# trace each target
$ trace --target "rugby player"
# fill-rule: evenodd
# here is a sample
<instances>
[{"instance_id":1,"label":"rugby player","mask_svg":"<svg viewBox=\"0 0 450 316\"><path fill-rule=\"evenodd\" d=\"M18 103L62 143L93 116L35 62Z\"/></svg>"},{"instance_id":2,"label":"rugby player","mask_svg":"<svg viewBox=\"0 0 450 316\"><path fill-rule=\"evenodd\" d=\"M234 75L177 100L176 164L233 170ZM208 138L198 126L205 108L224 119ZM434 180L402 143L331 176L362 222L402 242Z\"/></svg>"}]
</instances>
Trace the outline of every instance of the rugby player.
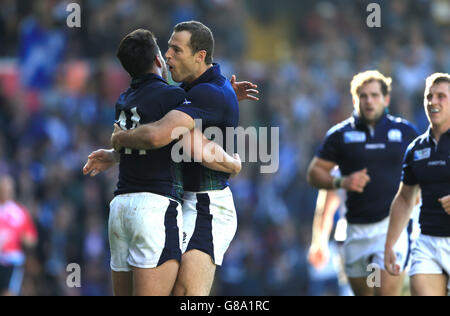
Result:
<instances>
[{"instance_id":1,"label":"rugby player","mask_svg":"<svg viewBox=\"0 0 450 316\"><path fill-rule=\"evenodd\" d=\"M385 268L392 275L399 275L400 268L397 263L397 256L393 248L407 223L412 210L415 196L421 191L422 201L420 216L421 234L416 242L412 252L410 275L411 279L410 285L412 296L447 296L450 285L449 277L450 271L450 147L450 75L446 73L436 73L426 78L426 86L424 94L424 107L430 126L426 132L414 140L409 146L404 158L402 180L396 196L392 203L389 227L385 247Z\"/></svg>"}]
</instances>

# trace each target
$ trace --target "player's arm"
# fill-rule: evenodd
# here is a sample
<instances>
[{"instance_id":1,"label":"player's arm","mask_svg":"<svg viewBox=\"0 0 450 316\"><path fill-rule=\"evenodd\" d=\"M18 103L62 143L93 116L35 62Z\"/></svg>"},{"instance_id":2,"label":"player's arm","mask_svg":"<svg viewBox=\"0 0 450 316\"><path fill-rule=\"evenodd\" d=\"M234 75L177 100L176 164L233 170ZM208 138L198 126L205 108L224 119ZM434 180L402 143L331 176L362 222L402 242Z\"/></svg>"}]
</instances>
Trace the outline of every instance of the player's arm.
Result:
<instances>
[{"instance_id":1,"label":"player's arm","mask_svg":"<svg viewBox=\"0 0 450 316\"><path fill-rule=\"evenodd\" d=\"M325 190L321 189L318 194L313 224L311 248L310 246L308 259L311 264L317 268L323 267L329 261L329 251L328 244L333 225L334 214L335 214L341 202L340 198L335 190Z\"/></svg>"},{"instance_id":2,"label":"player's arm","mask_svg":"<svg viewBox=\"0 0 450 316\"><path fill-rule=\"evenodd\" d=\"M224 149L216 143L207 139L199 129L195 128L188 134L183 135L183 148L187 148L187 154L196 161L201 162L202 165L213 170L236 175L241 171L241 161L238 154L236 154L232 157L226 153Z\"/></svg>"},{"instance_id":3,"label":"player's arm","mask_svg":"<svg viewBox=\"0 0 450 316\"><path fill-rule=\"evenodd\" d=\"M309 184L319 189L324 189L329 190L334 189L333 183L334 177L329 173L336 165L336 163L316 157L314 157L309 166L307 173L307 180Z\"/></svg>"},{"instance_id":4,"label":"player's arm","mask_svg":"<svg viewBox=\"0 0 450 316\"><path fill-rule=\"evenodd\" d=\"M142 125L132 130L122 130L116 123L114 126L114 131L111 138L112 147L117 151L125 147L133 149L142 149L146 150L157 149L165 146L169 144L180 136L193 129L195 125L194 119L186 113L177 110L173 110L168 113L160 120L155 122Z\"/></svg>"},{"instance_id":5,"label":"player's arm","mask_svg":"<svg viewBox=\"0 0 450 316\"><path fill-rule=\"evenodd\" d=\"M257 85L247 81L237 82L236 81L236 76L232 75L230 82L236 94L238 101L247 100L257 101L260 99L257 97L253 95L255 94L256 95L260 93L257 89L256 91Z\"/></svg>"},{"instance_id":6,"label":"player's arm","mask_svg":"<svg viewBox=\"0 0 450 316\"><path fill-rule=\"evenodd\" d=\"M365 187L370 180L369 176L366 169L359 170L354 172L348 176L340 177L333 177L329 172L337 165L334 162L322 159L318 157L314 157L309 166L307 173L307 180L309 184L320 189L325 189L329 190L333 189L342 188L348 191L353 191L361 193L363 192Z\"/></svg>"},{"instance_id":7,"label":"player's arm","mask_svg":"<svg viewBox=\"0 0 450 316\"><path fill-rule=\"evenodd\" d=\"M119 162L120 162L120 154L113 149L105 150L107 149L100 149L93 152L88 156L88 160L83 169L83 174L86 175L90 174L91 176L95 176L100 173L104 171L109 169Z\"/></svg>"},{"instance_id":8,"label":"player's arm","mask_svg":"<svg viewBox=\"0 0 450 316\"><path fill-rule=\"evenodd\" d=\"M391 205L389 226L385 246L385 267L390 274L395 275L399 275L400 271L400 267L396 263L396 257L393 249L402 232L407 225L414 207L416 205L417 197L420 191L420 185L407 185L402 182L396 195Z\"/></svg>"},{"instance_id":9,"label":"player's arm","mask_svg":"<svg viewBox=\"0 0 450 316\"><path fill-rule=\"evenodd\" d=\"M450 195L446 195L438 199L438 201L441 205L447 214L450 215Z\"/></svg>"}]
</instances>

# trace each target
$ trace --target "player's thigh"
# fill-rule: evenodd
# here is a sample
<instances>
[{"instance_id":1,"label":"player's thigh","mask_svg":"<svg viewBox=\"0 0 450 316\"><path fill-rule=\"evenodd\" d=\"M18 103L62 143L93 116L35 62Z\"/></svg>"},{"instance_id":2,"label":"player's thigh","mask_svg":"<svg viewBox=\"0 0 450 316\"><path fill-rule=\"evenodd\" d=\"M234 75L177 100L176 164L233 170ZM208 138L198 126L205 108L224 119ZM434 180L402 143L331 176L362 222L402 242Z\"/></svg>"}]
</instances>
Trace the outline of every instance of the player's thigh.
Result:
<instances>
[{"instance_id":1,"label":"player's thigh","mask_svg":"<svg viewBox=\"0 0 450 316\"><path fill-rule=\"evenodd\" d=\"M444 274L416 274L411 277L411 292L413 296L447 296L448 290L447 291L448 277Z\"/></svg>"},{"instance_id":2,"label":"player's thigh","mask_svg":"<svg viewBox=\"0 0 450 316\"><path fill-rule=\"evenodd\" d=\"M158 267L149 269L147 268L133 268L133 272L134 294L137 296L166 296L170 295L176 280L179 267L179 262L176 260L168 260Z\"/></svg>"},{"instance_id":3,"label":"player's thigh","mask_svg":"<svg viewBox=\"0 0 450 316\"><path fill-rule=\"evenodd\" d=\"M187 295L188 296L205 296L209 295L213 284L216 267L209 255L199 250L194 249L187 252L182 255L181 264L173 294L177 296Z\"/></svg>"},{"instance_id":4,"label":"player's thigh","mask_svg":"<svg viewBox=\"0 0 450 316\"><path fill-rule=\"evenodd\" d=\"M367 286L367 278L363 277L353 278L355 277L353 277L348 279L351 286L352 290L356 297L357 296L373 296L374 294L374 289Z\"/></svg>"},{"instance_id":5,"label":"player's thigh","mask_svg":"<svg viewBox=\"0 0 450 316\"><path fill-rule=\"evenodd\" d=\"M375 288L375 296L400 296L402 292L404 279L406 274L407 273L403 272L398 276L394 276L390 275L387 271L381 269L381 278L380 287Z\"/></svg>"},{"instance_id":6,"label":"player's thigh","mask_svg":"<svg viewBox=\"0 0 450 316\"><path fill-rule=\"evenodd\" d=\"M120 272L112 271L112 276L113 292L114 296L132 296L133 294L133 276L131 271L127 272Z\"/></svg>"}]
</instances>

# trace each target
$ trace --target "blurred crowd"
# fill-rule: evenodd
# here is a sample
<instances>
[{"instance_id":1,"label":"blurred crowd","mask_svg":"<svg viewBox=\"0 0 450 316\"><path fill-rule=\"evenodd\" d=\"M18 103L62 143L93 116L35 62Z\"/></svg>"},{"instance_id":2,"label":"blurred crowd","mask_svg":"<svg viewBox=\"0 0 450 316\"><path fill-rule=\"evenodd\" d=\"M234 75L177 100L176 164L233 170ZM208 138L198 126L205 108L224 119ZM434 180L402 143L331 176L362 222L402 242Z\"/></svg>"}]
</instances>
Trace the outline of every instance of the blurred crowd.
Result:
<instances>
[{"instance_id":1,"label":"blurred crowd","mask_svg":"<svg viewBox=\"0 0 450 316\"><path fill-rule=\"evenodd\" d=\"M0 173L12 174L17 183L17 200L28 208L38 228L39 240L37 248L29 252L22 295L111 295L107 223L109 205L117 178L117 167L94 178L83 176L81 170L89 153L95 149L108 147L114 119L114 107L117 96L129 85L130 80L114 56L121 38L140 26L154 31L164 54L173 27L177 22L196 19L212 28L216 41L215 61L220 63L227 78L236 73L238 80L249 80L259 84L260 102L241 102L241 126L280 127L280 167L276 174L261 174L258 163L245 163L241 174L231 182L238 216L238 232L217 275L212 295L311 295L314 284L306 259L317 190L308 186L304 177L307 166L328 129L351 115L353 109L349 83L355 73L374 68L393 78L391 113L402 116L415 124L421 132L427 127L423 109L424 78L435 71L450 73L450 3L445 0L356 1L352 0L281 0L275 3L270 0L160 0L150 1L128 0L93 0L77 1L81 6L81 28L68 28L66 6L71 1L51 0L3 0L0 6ZM66 287L67 267L69 263L81 264L82 288ZM366 23L369 2L381 3L381 28L369 28ZM337 294L331 290L319 294Z\"/></svg>"}]
</instances>

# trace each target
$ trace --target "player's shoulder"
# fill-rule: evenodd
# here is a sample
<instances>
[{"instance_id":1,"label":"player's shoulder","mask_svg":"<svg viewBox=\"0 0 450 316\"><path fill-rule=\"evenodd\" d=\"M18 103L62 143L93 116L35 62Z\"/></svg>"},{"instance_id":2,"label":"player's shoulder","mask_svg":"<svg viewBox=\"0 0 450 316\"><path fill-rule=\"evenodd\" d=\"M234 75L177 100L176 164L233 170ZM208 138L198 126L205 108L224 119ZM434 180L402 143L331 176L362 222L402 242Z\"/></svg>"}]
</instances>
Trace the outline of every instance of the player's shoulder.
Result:
<instances>
[{"instance_id":1,"label":"player's shoulder","mask_svg":"<svg viewBox=\"0 0 450 316\"><path fill-rule=\"evenodd\" d=\"M400 128L408 130L413 130L417 135L417 131L416 128L412 123L405 119L400 117L395 116L388 114L387 117L388 120L392 125L397 127Z\"/></svg>"},{"instance_id":2,"label":"player's shoulder","mask_svg":"<svg viewBox=\"0 0 450 316\"><path fill-rule=\"evenodd\" d=\"M222 95L222 92L219 86L211 82L206 82L204 83L200 83L191 88L188 92L188 96L200 96L204 98L208 98L212 96Z\"/></svg>"},{"instance_id":3,"label":"player's shoulder","mask_svg":"<svg viewBox=\"0 0 450 316\"><path fill-rule=\"evenodd\" d=\"M408 146L406 151L409 152L416 150L426 148L424 147L429 147L428 140L429 135L428 131L416 137Z\"/></svg>"},{"instance_id":4,"label":"player's shoulder","mask_svg":"<svg viewBox=\"0 0 450 316\"><path fill-rule=\"evenodd\" d=\"M355 128L355 121L354 117L351 117L333 126L327 131L326 136L327 137L331 137L329 136L335 135L348 131L354 130Z\"/></svg>"},{"instance_id":5,"label":"player's shoulder","mask_svg":"<svg viewBox=\"0 0 450 316\"><path fill-rule=\"evenodd\" d=\"M161 86L160 92L159 90L160 97L165 98L173 97L178 98L183 98L186 96L186 92L181 88L177 86L173 86L169 85L165 84L167 85Z\"/></svg>"}]
</instances>

